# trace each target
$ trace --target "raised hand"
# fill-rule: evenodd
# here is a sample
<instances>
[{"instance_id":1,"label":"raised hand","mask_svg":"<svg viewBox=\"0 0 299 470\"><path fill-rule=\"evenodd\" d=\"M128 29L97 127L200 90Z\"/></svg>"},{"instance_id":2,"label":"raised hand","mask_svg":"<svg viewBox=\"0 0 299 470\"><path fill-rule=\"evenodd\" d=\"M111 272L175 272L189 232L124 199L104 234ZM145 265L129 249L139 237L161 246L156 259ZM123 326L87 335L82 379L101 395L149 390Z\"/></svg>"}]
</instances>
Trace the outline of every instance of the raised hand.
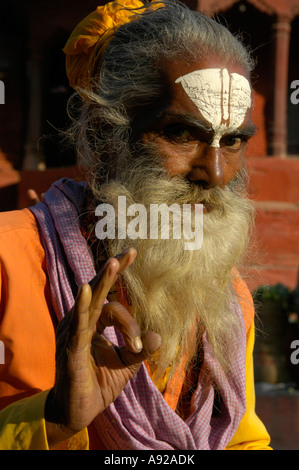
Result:
<instances>
[{"instance_id":1,"label":"raised hand","mask_svg":"<svg viewBox=\"0 0 299 470\"><path fill-rule=\"evenodd\" d=\"M161 341L160 336L152 332L141 332L136 322L126 308L118 302L104 303L119 274L129 267L135 259L137 252L131 248L115 258L110 258L91 284L83 285L78 294L72 311L60 322L57 332L56 359L56 378L54 387L49 393L45 411L46 425L49 445L53 446L83 429L90 424L97 414L104 410L109 404L115 400L127 383L138 370L142 362L149 357L160 347ZM102 334L105 328L114 325L123 335L125 346L121 348L110 343Z\"/></svg>"}]
</instances>

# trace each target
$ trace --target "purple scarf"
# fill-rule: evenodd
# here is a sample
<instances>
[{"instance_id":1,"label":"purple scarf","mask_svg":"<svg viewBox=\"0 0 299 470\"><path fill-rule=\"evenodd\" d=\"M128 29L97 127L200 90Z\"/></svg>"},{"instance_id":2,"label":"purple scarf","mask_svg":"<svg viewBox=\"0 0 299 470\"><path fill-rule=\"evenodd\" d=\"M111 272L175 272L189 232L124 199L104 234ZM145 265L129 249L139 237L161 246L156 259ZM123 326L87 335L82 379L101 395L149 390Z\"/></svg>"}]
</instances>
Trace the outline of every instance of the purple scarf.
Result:
<instances>
[{"instance_id":1,"label":"purple scarf","mask_svg":"<svg viewBox=\"0 0 299 470\"><path fill-rule=\"evenodd\" d=\"M245 374L246 336L242 313L240 307L234 303L235 313L239 317L242 328L242 332L236 335L235 344L230 346L235 348L235 360L233 369L229 374L225 374L216 360L205 336L203 337L204 353L204 362L202 368L210 373L221 397L220 409L214 414L214 406L215 391L212 385L204 385L200 373L197 386L191 401L191 415L184 421L170 408L152 381L143 363L138 372L130 381L116 400L93 421L107 450L220 450L225 448L234 435L246 410L246 379ZM46 257L53 304L59 321L72 308L77 289L81 284L89 282L96 275L91 252L81 233L79 217L83 209L86 187L84 183L79 184L69 179L62 179L53 184L44 196L43 200L31 209L37 220ZM117 344L123 344L121 335L111 326L105 330L105 336L111 341Z\"/></svg>"}]
</instances>

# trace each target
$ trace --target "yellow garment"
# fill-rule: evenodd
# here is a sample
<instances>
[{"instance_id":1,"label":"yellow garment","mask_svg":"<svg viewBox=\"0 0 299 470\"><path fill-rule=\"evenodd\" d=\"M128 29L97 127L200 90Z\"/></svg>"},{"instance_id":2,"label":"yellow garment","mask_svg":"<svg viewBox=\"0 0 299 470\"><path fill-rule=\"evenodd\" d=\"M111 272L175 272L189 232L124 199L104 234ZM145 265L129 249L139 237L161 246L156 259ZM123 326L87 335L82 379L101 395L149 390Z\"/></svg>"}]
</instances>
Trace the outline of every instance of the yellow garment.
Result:
<instances>
[{"instance_id":1,"label":"yellow garment","mask_svg":"<svg viewBox=\"0 0 299 470\"><path fill-rule=\"evenodd\" d=\"M23 450L49 450L46 433L44 414L44 408L48 390L16 402L7 407L0 412L0 450L22 449ZM254 324L252 324L247 336L246 377L246 384L247 410L233 438L227 447L227 450L272 450L269 446L270 438L265 427L258 417L255 412L255 400L252 353L254 342ZM88 450L89 443L87 430L86 429L69 439L61 448L76 450Z\"/></svg>"},{"instance_id":2,"label":"yellow garment","mask_svg":"<svg viewBox=\"0 0 299 470\"><path fill-rule=\"evenodd\" d=\"M44 409L47 396L49 391L45 391L18 401L8 406L0 412L0 450L49 450L44 417ZM71 438L66 442L59 446L60 449L71 450L88 450L88 434L86 429Z\"/></svg>"},{"instance_id":3,"label":"yellow garment","mask_svg":"<svg viewBox=\"0 0 299 470\"><path fill-rule=\"evenodd\" d=\"M40 450L46 450L48 447L44 417L44 408L45 402L48 392L42 392L32 397L17 401L3 409L0 413L0 450L25 450L29 449Z\"/></svg>"},{"instance_id":4,"label":"yellow garment","mask_svg":"<svg viewBox=\"0 0 299 470\"><path fill-rule=\"evenodd\" d=\"M246 393L247 409L233 438L227 446L226 450L273 450L269 447L270 441L270 437L264 425L255 413L255 399L254 376L253 353L255 335L254 322L253 322L247 334L246 361L245 369L246 375Z\"/></svg>"},{"instance_id":5,"label":"yellow garment","mask_svg":"<svg viewBox=\"0 0 299 470\"><path fill-rule=\"evenodd\" d=\"M1 321L0 340L5 344L5 365L0 365L0 402L2 410L0 414L0 449L29 449L33 450L48 449L44 416L44 408L48 392L42 390L48 390L53 386L55 378L55 330L56 324L49 293L49 287L44 253L34 215L26 208L22 211L15 211L0 214L0 296L3 296L0 303L0 317ZM254 327L251 314L246 315L246 303L243 307L243 316L247 332L246 381L247 411L234 437L227 447L229 449L268 449L269 437L265 428L255 413L255 398L252 355L254 340ZM92 435L89 429L81 432L59 446L63 449L92 449ZM171 393L164 395L165 400L174 410L180 391L172 388ZM248 304L248 311L253 310ZM19 302L22 298L21 307Z\"/></svg>"},{"instance_id":6,"label":"yellow garment","mask_svg":"<svg viewBox=\"0 0 299 470\"><path fill-rule=\"evenodd\" d=\"M132 20L136 14L143 12L145 10L144 5L140 0L120 0L119 1L111 2L103 6L98 6L97 9L85 18L77 25L67 42L63 50L66 55L66 70L70 86L76 89L77 87L90 88L90 81L96 76L105 50L116 29L120 26ZM157 5L152 5L153 9L159 8L164 4L160 3Z\"/></svg>"}]
</instances>

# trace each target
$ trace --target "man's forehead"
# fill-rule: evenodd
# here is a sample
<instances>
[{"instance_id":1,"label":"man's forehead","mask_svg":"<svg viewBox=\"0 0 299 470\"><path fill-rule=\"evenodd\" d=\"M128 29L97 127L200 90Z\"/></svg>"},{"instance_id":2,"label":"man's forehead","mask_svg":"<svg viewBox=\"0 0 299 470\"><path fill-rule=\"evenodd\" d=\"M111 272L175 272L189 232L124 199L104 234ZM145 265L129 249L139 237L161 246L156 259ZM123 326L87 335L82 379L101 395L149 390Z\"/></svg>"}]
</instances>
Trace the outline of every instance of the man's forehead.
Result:
<instances>
[{"instance_id":1,"label":"man's forehead","mask_svg":"<svg viewBox=\"0 0 299 470\"><path fill-rule=\"evenodd\" d=\"M222 68L207 68L195 70L178 77L175 81L175 83L181 83L184 89L188 88L195 93L200 89L208 94L215 93L221 98L221 95L225 95L227 99L228 99L231 92L242 92L246 97L246 101L251 101L251 87L249 81L244 75L234 72L230 72L226 67Z\"/></svg>"},{"instance_id":2,"label":"man's forehead","mask_svg":"<svg viewBox=\"0 0 299 470\"><path fill-rule=\"evenodd\" d=\"M205 119L213 125L213 127L222 125L221 123L226 122L228 126L232 126L238 128L243 122L247 109L251 107L251 87L247 78L239 73L233 72L230 73L227 68L210 68L206 69L201 69L190 72L176 79L175 83L180 83L187 94L199 110Z\"/></svg>"},{"instance_id":3,"label":"man's forehead","mask_svg":"<svg viewBox=\"0 0 299 470\"><path fill-rule=\"evenodd\" d=\"M217 56L210 57L191 60L180 60L164 59L159 63L159 67L163 72L161 77L164 81L163 92L160 96L159 101L154 104L149 115L147 124L143 118L143 132L151 128L160 128L178 120L182 122L189 122L197 127L204 128L205 132L215 132L219 127L212 118L209 109L205 105L206 114L209 119L204 118L204 109L200 109L192 99L191 88L193 88L193 92L198 94L200 85L201 93L201 100L206 93L207 98L207 102L212 101L212 111L215 106L215 97L218 96L218 110L221 102L221 92L223 85L223 77L221 77L220 71L227 70L229 77L233 77L232 82L234 85L233 89L237 89L236 84L245 81L242 85L248 97L251 97L251 87L246 69L239 63L232 62L228 63ZM254 127L251 120L251 106L247 111L244 121L237 129L250 128L250 136L255 133L251 131ZM195 79L189 88L190 90L190 97L183 88L183 83L190 83L191 76ZM214 98L210 99L212 94L207 92L211 89L211 81L215 84L214 89ZM233 132L237 128L229 129L225 125L227 133ZM242 76L241 81L235 79ZM208 76L213 75L213 80ZM224 74L224 80L227 78ZM201 77L199 86L199 77Z\"/></svg>"}]
</instances>

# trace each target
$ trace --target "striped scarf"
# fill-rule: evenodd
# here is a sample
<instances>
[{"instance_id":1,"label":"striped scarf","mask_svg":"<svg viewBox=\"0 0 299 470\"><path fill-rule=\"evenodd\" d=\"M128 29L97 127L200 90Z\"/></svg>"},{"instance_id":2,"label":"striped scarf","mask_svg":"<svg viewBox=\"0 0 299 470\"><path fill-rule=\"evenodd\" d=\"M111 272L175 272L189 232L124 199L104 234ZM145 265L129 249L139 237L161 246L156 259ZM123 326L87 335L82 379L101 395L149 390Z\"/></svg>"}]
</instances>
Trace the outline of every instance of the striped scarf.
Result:
<instances>
[{"instance_id":1,"label":"striped scarf","mask_svg":"<svg viewBox=\"0 0 299 470\"><path fill-rule=\"evenodd\" d=\"M112 404L94 420L94 424L99 433L100 438L108 450L216 450L224 449L234 435L246 410L245 377L246 333L241 308L234 301L233 306L242 326L234 344L234 362L232 370L226 375L214 355L207 338L203 335L204 361L191 401L190 414L185 421L170 407L152 381L144 364L142 364L137 374L131 379L122 392ZM30 208L36 218L45 252L53 305L59 320L72 309L79 285L90 281L96 275L92 253L80 230L80 216L83 210L87 187L85 183L78 183L65 178L55 182L45 195L43 201ZM115 344L123 345L123 340L119 332L113 327L105 329L105 336ZM204 381L206 375L212 377L213 385ZM219 405L216 414L214 406L216 394Z\"/></svg>"}]
</instances>

